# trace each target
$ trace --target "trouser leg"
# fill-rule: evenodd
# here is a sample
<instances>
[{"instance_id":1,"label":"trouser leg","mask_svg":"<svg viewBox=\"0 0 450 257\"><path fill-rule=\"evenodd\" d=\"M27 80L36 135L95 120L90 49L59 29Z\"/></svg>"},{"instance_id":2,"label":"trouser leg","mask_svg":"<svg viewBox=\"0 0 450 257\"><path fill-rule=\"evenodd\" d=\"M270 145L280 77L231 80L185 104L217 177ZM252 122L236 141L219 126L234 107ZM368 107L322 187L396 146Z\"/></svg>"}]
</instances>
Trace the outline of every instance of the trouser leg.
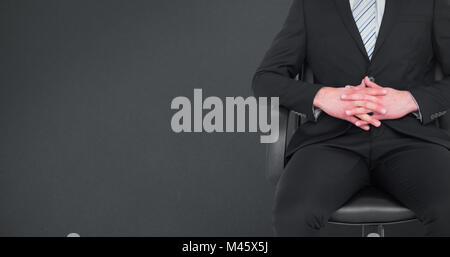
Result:
<instances>
[{"instance_id":1,"label":"trouser leg","mask_svg":"<svg viewBox=\"0 0 450 257\"><path fill-rule=\"evenodd\" d=\"M349 151L335 148L324 145L313 145L302 148L293 155L288 164L276 187L275 202L273 212L273 223L276 236L315 236L319 235L319 230L325 225L332 213L340 207L362 188L368 185L369 181L369 174L367 165L361 156Z\"/></svg>"},{"instance_id":2,"label":"trouser leg","mask_svg":"<svg viewBox=\"0 0 450 257\"><path fill-rule=\"evenodd\" d=\"M450 151L444 147L430 143L418 141L404 146L400 148L381 159L380 163L372 174L374 182L380 187L392 195L406 206L415 212L424 225L425 225L427 236L450 236Z\"/></svg>"}]
</instances>

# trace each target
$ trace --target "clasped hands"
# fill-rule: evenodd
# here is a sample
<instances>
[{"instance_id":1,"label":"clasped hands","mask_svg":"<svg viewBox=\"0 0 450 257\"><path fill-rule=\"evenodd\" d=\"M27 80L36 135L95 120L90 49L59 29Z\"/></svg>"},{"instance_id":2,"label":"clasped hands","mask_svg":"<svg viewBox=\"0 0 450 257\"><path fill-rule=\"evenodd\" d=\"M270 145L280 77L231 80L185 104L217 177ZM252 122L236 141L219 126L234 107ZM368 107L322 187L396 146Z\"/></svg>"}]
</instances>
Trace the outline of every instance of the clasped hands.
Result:
<instances>
[{"instance_id":1,"label":"clasped hands","mask_svg":"<svg viewBox=\"0 0 450 257\"><path fill-rule=\"evenodd\" d=\"M377 127L381 126L381 120L387 120L398 119L418 110L418 107L412 96L408 91L398 90L387 87L383 87L373 82L367 77L362 80L360 85L354 86L349 85L341 88L325 87L319 90L314 100L314 106L321 109L329 115L339 119L346 120L366 131L370 130L371 125Z\"/></svg>"}]
</instances>

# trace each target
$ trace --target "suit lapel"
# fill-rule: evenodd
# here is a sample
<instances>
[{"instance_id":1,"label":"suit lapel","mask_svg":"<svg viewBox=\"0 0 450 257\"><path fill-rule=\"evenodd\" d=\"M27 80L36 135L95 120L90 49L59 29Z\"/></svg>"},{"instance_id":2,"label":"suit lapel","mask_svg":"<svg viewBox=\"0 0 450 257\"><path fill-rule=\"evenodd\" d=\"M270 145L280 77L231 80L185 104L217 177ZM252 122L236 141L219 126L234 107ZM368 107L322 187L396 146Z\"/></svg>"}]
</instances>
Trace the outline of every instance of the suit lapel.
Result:
<instances>
[{"instance_id":1,"label":"suit lapel","mask_svg":"<svg viewBox=\"0 0 450 257\"><path fill-rule=\"evenodd\" d=\"M403 0L386 0L385 12L384 13L382 23L380 29L372 58L372 60L373 60L392 30L395 25L398 16L400 12L401 8L403 4Z\"/></svg>"},{"instance_id":2,"label":"suit lapel","mask_svg":"<svg viewBox=\"0 0 450 257\"><path fill-rule=\"evenodd\" d=\"M340 15L345 26L354 40L362 54L366 57L367 61L369 61L369 58L357 26L352 13L349 0L335 0L335 1L339 15Z\"/></svg>"}]
</instances>

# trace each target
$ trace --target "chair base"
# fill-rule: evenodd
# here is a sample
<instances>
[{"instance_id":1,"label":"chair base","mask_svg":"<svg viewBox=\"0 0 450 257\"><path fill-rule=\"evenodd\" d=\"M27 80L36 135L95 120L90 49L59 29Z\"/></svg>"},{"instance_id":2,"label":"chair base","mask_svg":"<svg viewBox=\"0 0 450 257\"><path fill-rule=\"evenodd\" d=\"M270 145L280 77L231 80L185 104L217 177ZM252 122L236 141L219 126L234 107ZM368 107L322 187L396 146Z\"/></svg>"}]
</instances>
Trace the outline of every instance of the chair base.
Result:
<instances>
[{"instance_id":1,"label":"chair base","mask_svg":"<svg viewBox=\"0 0 450 257\"><path fill-rule=\"evenodd\" d=\"M361 226L361 236L364 237L385 237L385 233L384 228L386 225L390 225L406 223L410 222L415 221L418 219L414 218L412 219L411 219L400 221L381 223L348 223L329 221L328 223L330 224L348 226Z\"/></svg>"},{"instance_id":2,"label":"chair base","mask_svg":"<svg viewBox=\"0 0 450 257\"><path fill-rule=\"evenodd\" d=\"M362 237L385 237L384 228L385 227L381 224L377 225L363 225L362 228Z\"/></svg>"}]
</instances>

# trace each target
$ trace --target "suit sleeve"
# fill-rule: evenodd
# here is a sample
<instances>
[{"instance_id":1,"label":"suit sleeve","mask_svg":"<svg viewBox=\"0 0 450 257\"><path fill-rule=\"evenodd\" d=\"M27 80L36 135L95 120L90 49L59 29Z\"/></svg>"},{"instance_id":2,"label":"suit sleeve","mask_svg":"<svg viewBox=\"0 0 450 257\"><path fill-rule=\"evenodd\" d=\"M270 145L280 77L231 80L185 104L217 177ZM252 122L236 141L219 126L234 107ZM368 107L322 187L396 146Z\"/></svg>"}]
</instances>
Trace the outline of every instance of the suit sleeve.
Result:
<instances>
[{"instance_id":1,"label":"suit sleeve","mask_svg":"<svg viewBox=\"0 0 450 257\"><path fill-rule=\"evenodd\" d=\"M420 111L422 115L422 123L427 124L445 114L450 107L450 1L446 0L435 0L434 18L433 25L433 45L436 59L441 65L444 76L443 80L434 82L433 84L425 86L412 88L410 91L420 107Z\"/></svg>"},{"instance_id":2,"label":"suit sleeve","mask_svg":"<svg viewBox=\"0 0 450 257\"><path fill-rule=\"evenodd\" d=\"M279 97L280 105L299 113L305 114L308 120L315 121L313 110L313 101L317 92L324 86L296 80L294 78L298 75L305 60L306 50L306 35L304 19L303 0L294 0L287 17L280 32L276 36L254 76L252 86L255 96L260 97Z\"/></svg>"}]
</instances>

